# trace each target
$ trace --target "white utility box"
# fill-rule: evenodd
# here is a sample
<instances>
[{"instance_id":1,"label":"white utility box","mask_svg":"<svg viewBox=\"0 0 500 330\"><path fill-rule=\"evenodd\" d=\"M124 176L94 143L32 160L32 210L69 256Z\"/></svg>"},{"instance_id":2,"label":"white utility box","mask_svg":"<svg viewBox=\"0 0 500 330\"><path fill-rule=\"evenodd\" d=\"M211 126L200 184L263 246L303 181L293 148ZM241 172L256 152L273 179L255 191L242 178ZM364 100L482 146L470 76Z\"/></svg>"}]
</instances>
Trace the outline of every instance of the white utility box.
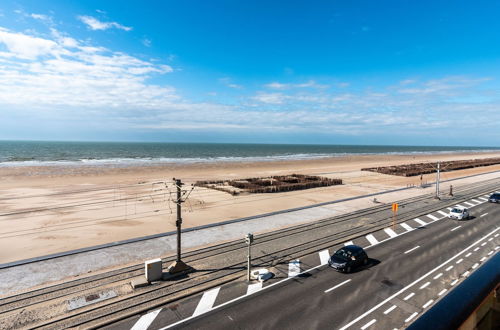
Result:
<instances>
[{"instance_id":1,"label":"white utility box","mask_svg":"<svg viewBox=\"0 0 500 330\"><path fill-rule=\"evenodd\" d=\"M145 261L145 276L147 281L149 282L158 281L162 279L162 263L160 258L159 258L151 260Z\"/></svg>"}]
</instances>

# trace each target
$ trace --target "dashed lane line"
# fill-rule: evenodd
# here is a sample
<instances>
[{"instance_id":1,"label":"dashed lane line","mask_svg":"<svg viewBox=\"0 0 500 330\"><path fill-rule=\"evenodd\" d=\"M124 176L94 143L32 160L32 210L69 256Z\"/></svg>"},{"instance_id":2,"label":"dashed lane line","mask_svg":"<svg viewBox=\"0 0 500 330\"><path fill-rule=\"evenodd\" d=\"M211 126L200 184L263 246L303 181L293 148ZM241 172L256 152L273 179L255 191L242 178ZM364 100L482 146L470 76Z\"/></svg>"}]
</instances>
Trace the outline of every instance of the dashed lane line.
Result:
<instances>
[{"instance_id":1,"label":"dashed lane line","mask_svg":"<svg viewBox=\"0 0 500 330\"><path fill-rule=\"evenodd\" d=\"M428 225L427 224L427 223L418 218L415 218L414 221L415 221L421 225L424 226Z\"/></svg>"},{"instance_id":2,"label":"dashed lane line","mask_svg":"<svg viewBox=\"0 0 500 330\"><path fill-rule=\"evenodd\" d=\"M220 287L216 288L205 292L204 293L197 306L192 316L196 316L204 313L212 309L220 289Z\"/></svg>"},{"instance_id":3,"label":"dashed lane line","mask_svg":"<svg viewBox=\"0 0 500 330\"><path fill-rule=\"evenodd\" d=\"M448 289L445 289L441 290L438 294L438 296L440 296L444 294L447 290Z\"/></svg>"},{"instance_id":4,"label":"dashed lane line","mask_svg":"<svg viewBox=\"0 0 500 330\"><path fill-rule=\"evenodd\" d=\"M399 235L390 228L385 228L384 231L392 238L394 238L398 236Z\"/></svg>"},{"instance_id":5,"label":"dashed lane line","mask_svg":"<svg viewBox=\"0 0 500 330\"><path fill-rule=\"evenodd\" d=\"M451 269L455 266L451 265L444 270L447 271L451 270Z\"/></svg>"},{"instance_id":6,"label":"dashed lane line","mask_svg":"<svg viewBox=\"0 0 500 330\"><path fill-rule=\"evenodd\" d=\"M460 280L456 279L454 280L449 284L452 286L456 284L456 283Z\"/></svg>"},{"instance_id":7,"label":"dashed lane line","mask_svg":"<svg viewBox=\"0 0 500 330\"><path fill-rule=\"evenodd\" d=\"M482 217L483 217L489 214L490 213L485 213L481 215L479 216Z\"/></svg>"},{"instance_id":8,"label":"dashed lane line","mask_svg":"<svg viewBox=\"0 0 500 330\"><path fill-rule=\"evenodd\" d=\"M473 251L475 252L479 250L480 248L481 247L476 247Z\"/></svg>"},{"instance_id":9,"label":"dashed lane line","mask_svg":"<svg viewBox=\"0 0 500 330\"><path fill-rule=\"evenodd\" d=\"M377 239L371 234L367 235L364 237L369 241L371 245L375 245L379 243Z\"/></svg>"},{"instance_id":10,"label":"dashed lane line","mask_svg":"<svg viewBox=\"0 0 500 330\"><path fill-rule=\"evenodd\" d=\"M471 273L468 271L465 272L461 275L464 277L466 277Z\"/></svg>"},{"instance_id":11,"label":"dashed lane line","mask_svg":"<svg viewBox=\"0 0 500 330\"><path fill-rule=\"evenodd\" d=\"M413 248L404 252L406 254L407 254L419 248L421 246L417 246Z\"/></svg>"},{"instance_id":12,"label":"dashed lane line","mask_svg":"<svg viewBox=\"0 0 500 330\"><path fill-rule=\"evenodd\" d=\"M485 242L480 245L483 246L484 246L488 243L486 242Z\"/></svg>"},{"instance_id":13,"label":"dashed lane line","mask_svg":"<svg viewBox=\"0 0 500 330\"><path fill-rule=\"evenodd\" d=\"M389 314L390 312L394 310L394 309L398 306L394 305L392 306L383 312L385 315Z\"/></svg>"},{"instance_id":14,"label":"dashed lane line","mask_svg":"<svg viewBox=\"0 0 500 330\"><path fill-rule=\"evenodd\" d=\"M462 227L460 224L459 226L455 227L449 231L454 231Z\"/></svg>"},{"instance_id":15,"label":"dashed lane line","mask_svg":"<svg viewBox=\"0 0 500 330\"><path fill-rule=\"evenodd\" d=\"M324 291L326 293L327 293L347 283L351 281L351 279L349 279L345 281L338 284L331 288Z\"/></svg>"},{"instance_id":16,"label":"dashed lane line","mask_svg":"<svg viewBox=\"0 0 500 330\"><path fill-rule=\"evenodd\" d=\"M414 296L416 294L412 292L413 293L408 294L407 296L403 298L404 301L408 300Z\"/></svg>"},{"instance_id":17,"label":"dashed lane line","mask_svg":"<svg viewBox=\"0 0 500 330\"><path fill-rule=\"evenodd\" d=\"M444 273L440 273L435 276L432 278L435 280L442 276L443 274Z\"/></svg>"},{"instance_id":18,"label":"dashed lane line","mask_svg":"<svg viewBox=\"0 0 500 330\"><path fill-rule=\"evenodd\" d=\"M142 316L140 318L133 326L130 330L146 330L150 326L162 309L158 309L158 310L153 311Z\"/></svg>"},{"instance_id":19,"label":"dashed lane line","mask_svg":"<svg viewBox=\"0 0 500 330\"><path fill-rule=\"evenodd\" d=\"M479 265L479 263L475 263L472 267L472 269L474 269L478 267Z\"/></svg>"},{"instance_id":20,"label":"dashed lane line","mask_svg":"<svg viewBox=\"0 0 500 330\"><path fill-rule=\"evenodd\" d=\"M490 241L491 241L495 238L492 237L487 240Z\"/></svg>"},{"instance_id":21,"label":"dashed lane line","mask_svg":"<svg viewBox=\"0 0 500 330\"><path fill-rule=\"evenodd\" d=\"M463 260L463 258L462 258L458 260L457 259L456 264L457 264L461 263Z\"/></svg>"},{"instance_id":22,"label":"dashed lane line","mask_svg":"<svg viewBox=\"0 0 500 330\"><path fill-rule=\"evenodd\" d=\"M423 289L430 285L430 281L427 282L421 286L420 287L419 289Z\"/></svg>"},{"instance_id":23,"label":"dashed lane line","mask_svg":"<svg viewBox=\"0 0 500 330\"><path fill-rule=\"evenodd\" d=\"M465 257L469 257L472 253L473 252L470 252L466 254Z\"/></svg>"},{"instance_id":24,"label":"dashed lane line","mask_svg":"<svg viewBox=\"0 0 500 330\"><path fill-rule=\"evenodd\" d=\"M491 250L488 254L488 256L494 253L493 249L492 252Z\"/></svg>"},{"instance_id":25,"label":"dashed lane line","mask_svg":"<svg viewBox=\"0 0 500 330\"><path fill-rule=\"evenodd\" d=\"M486 257L482 257L480 260L480 262L484 262L482 261L486 260Z\"/></svg>"},{"instance_id":26,"label":"dashed lane line","mask_svg":"<svg viewBox=\"0 0 500 330\"><path fill-rule=\"evenodd\" d=\"M424 309L431 305L434 301L432 298L431 300L430 300L421 307L424 308Z\"/></svg>"},{"instance_id":27,"label":"dashed lane line","mask_svg":"<svg viewBox=\"0 0 500 330\"><path fill-rule=\"evenodd\" d=\"M418 315L418 312L414 312L414 313L410 315L406 320L405 318L405 323L411 321L414 317Z\"/></svg>"},{"instance_id":28,"label":"dashed lane line","mask_svg":"<svg viewBox=\"0 0 500 330\"><path fill-rule=\"evenodd\" d=\"M369 327L376 322L376 319L373 319L367 323L363 326L362 325L361 330L364 330Z\"/></svg>"}]
</instances>

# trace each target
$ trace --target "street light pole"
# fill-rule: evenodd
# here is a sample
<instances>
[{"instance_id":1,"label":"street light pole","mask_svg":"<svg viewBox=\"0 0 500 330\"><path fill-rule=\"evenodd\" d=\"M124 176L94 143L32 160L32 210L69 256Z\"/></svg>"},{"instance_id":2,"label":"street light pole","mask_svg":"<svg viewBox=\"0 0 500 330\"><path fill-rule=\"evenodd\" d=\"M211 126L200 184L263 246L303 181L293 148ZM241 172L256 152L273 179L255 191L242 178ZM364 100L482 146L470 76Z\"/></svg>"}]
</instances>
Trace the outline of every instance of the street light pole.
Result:
<instances>
[{"instance_id":1,"label":"street light pole","mask_svg":"<svg viewBox=\"0 0 500 330\"><path fill-rule=\"evenodd\" d=\"M436 194L435 198L439 199L440 187L439 188L440 182L440 162L437 163L436 181Z\"/></svg>"}]
</instances>

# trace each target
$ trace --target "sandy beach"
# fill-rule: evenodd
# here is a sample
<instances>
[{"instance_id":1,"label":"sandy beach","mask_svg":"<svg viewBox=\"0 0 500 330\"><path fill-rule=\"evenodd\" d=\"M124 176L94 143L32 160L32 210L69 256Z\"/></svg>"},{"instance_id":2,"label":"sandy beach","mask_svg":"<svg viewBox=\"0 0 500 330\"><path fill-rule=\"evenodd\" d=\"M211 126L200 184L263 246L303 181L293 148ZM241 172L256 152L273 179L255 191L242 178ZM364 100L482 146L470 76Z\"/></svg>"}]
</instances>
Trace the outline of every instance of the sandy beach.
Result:
<instances>
[{"instance_id":1,"label":"sandy beach","mask_svg":"<svg viewBox=\"0 0 500 330\"><path fill-rule=\"evenodd\" d=\"M228 193L195 187L183 205L183 228L212 223L366 194L412 185L420 186L420 177L398 177L364 171L360 168L426 162L499 157L500 152L480 152L475 153L418 154L410 155L355 155L309 160L253 162L228 162L181 165L177 164L167 164L159 166L110 167L100 166L74 166L0 167L0 263L4 263L59 252L175 230L175 210L172 178L181 178L187 191L191 191L191 184L199 180L216 180L283 175L295 173L343 179L344 185L273 194L252 194L233 196ZM500 170L500 165L490 166L442 173L441 180ZM415 188L402 193L401 198L431 192L433 188L423 189ZM435 174L423 175L423 182L435 181ZM361 208L371 206L365 202L355 207ZM346 212L352 209L339 209Z\"/></svg>"}]
</instances>

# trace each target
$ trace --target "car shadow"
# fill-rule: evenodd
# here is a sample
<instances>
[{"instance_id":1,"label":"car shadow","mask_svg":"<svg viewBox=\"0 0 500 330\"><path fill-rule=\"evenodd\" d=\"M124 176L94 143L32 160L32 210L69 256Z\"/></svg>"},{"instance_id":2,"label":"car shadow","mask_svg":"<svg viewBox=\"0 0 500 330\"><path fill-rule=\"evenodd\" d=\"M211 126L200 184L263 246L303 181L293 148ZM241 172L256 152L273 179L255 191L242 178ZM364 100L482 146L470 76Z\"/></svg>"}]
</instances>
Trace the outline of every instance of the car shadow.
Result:
<instances>
[{"instance_id":1,"label":"car shadow","mask_svg":"<svg viewBox=\"0 0 500 330\"><path fill-rule=\"evenodd\" d=\"M362 265L352 270L351 270L350 274L355 273L366 270L371 269L371 268L376 266L381 263L381 261L377 259L372 258L368 258L368 262L366 265Z\"/></svg>"}]
</instances>

